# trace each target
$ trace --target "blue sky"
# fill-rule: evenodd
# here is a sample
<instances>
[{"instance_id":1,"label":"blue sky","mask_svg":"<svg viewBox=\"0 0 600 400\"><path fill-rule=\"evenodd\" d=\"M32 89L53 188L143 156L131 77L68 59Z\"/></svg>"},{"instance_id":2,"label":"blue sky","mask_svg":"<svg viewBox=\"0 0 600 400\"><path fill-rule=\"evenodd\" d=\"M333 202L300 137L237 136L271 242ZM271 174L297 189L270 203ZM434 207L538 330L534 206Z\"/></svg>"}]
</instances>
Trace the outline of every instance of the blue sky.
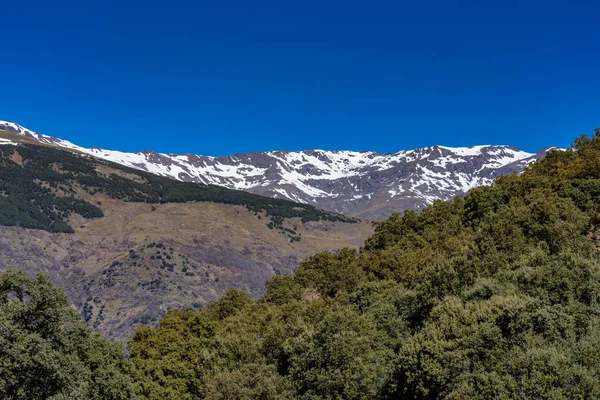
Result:
<instances>
[{"instance_id":1,"label":"blue sky","mask_svg":"<svg viewBox=\"0 0 600 400\"><path fill-rule=\"evenodd\" d=\"M150 149L166 152L214 155L280 149L345 149L387 152L432 145L510 144L532 152L548 145L568 146L576 136L600 126L600 32L598 28L599 2L557 1L361 1L294 0L126 2L59 2L13 1L3 2L0 41L0 119L17 122L31 129L73 141L81 145L132 151Z\"/></svg>"}]
</instances>

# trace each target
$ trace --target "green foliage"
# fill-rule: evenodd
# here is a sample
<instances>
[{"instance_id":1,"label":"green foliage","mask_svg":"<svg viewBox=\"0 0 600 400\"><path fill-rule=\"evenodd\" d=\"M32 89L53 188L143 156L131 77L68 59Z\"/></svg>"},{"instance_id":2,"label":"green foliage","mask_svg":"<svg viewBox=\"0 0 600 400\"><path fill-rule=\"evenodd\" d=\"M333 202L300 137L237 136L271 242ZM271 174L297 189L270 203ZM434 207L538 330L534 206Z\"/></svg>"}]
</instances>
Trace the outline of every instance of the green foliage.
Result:
<instances>
[{"instance_id":1,"label":"green foliage","mask_svg":"<svg viewBox=\"0 0 600 400\"><path fill-rule=\"evenodd\" d=\"M290 276L283 276L277 275L266 282L266 292L262 300L269 303L280 305L294 301L299 301L303 298L304 288L297 280Z\"/></svg>"},{"instance_id":2,"label":"green foliage","mask_svg":"<svg viewBox=\"0 0 600 400\"><path fill-rule=\"evenodd\" d=\"M233 288L203 309L170 311L156 329L141 328L129 343L131 362L130 375L140 399L296 399L301 400L376 399L600 399L600 258L595 243L600 238L600 129L591 137L579 137L570 151L554 151L521 174L499 178L493 186L474 189L463 199L435 203L419 212L396 213L386 221L375 223L375 232L360 250L345 249L318 254L303 261L293 276L276 276L267 283L265 297L255 300ZM29 341L16 347L0 345L0 366L32 362L31 373L0 373L0 389L10 394L24 386L31 392L13 394L13 398L46 398L43 390L76 399L90 380L97 382L90 396L117 396L110 390L127 386L126 377L113 371L125 371L128 365L107 343L93 346L96 352L65 350L64 340L27 351ZM10 288L0 306L13 302L0 316L20 329L39 331L32 343L53 337L55 321L62 321L51 310L43 320L29 318L33 296ZM73 332L60 328L70 339L88 331L81 327ZM47 354L52 363L38 362L35 354ZM282 222L275 215L273 227ZM12 335L10 328L0 335ZM90 343L91 339L72 343Z\"/></svg>"},{"instance_id":3,"label":"green foliage","mask_svg":"<svg viewBox=\"0 0 600 400\"><path fill-rule=\"evenodd\" d=\"M344 248L334 253L326 252L318 254L303 261L295 273L296 280L300 285L304 287L317 289L320 295L334 297L338 292L345 291L352 291L364 278L364 272L356 262L356 250Z\"/></svg>"},{"instance_id":4,"label":"green foliage","mask_svg":"<svg viewBox=\"0 0 600 400\"><path fill-rule=\"evenodd\" d=\"M328 309L322 319L315 323L312 329L304 332L294 338L288 338L286 345L290 364L288 373L292 378L302 398L353 399L371 399L376 398L386 392L394 371L394 350L386 345L389 339L383 331L379 330L369 314L359 312L352 307L342 306Z\"/></svg>"},{"instance_id":5,"label":"green foliage","mask_svg":"<svg viewBox=\"0 0 600 400\"><path fill-rule=\"evenodd\" d=\"M62 291L53 287L47 276L39 275L31 281L24 272L9 271L0 273L0 397L6 399L108 399L113 400L134 398L134 394L128 371L129 365L123 357L124 349L96 334L92 334L71 307Z\"/></svg>"},{"instance_id":6,"label":"green foliage","mask_svg":"<svg viewBox=\"0 0 600 400\"><path fill-rule=\"evenodd\" d=\"M246 364L238 369L216 373L206 382L207 389L205 400L252 400L256 399L267 400L288 400L293 398L293 388L290 381L278 374L276 370L273 366L264 364Z\"/></svg>"},{"instance_id":7,"label":"green foliage","mask_svg":"<svg viewBox=\"0 0 600 400\"><path fill-rule=\"evenodd\" d=\"M264 297L255 302L235 291L228 292L220 301L192 314L214 322L214 336L195 350L203 353L202 361L186 362L198 368L192 380L202 387L198 398L218 399L275 398L304 399L548 399L569 398L590 399L600 397L600 268L598 253L590 234L600 220L600 130L592 137L579 137L572 150L551 152L545 159L535 163L522 174L498 178L493 186L474 189L463 199L436 203L419 212L396 213L386 221L375 223L375 233L359 251L346 249L318 254L303 261L293 276L271 278ZM181 357L187 347L169 347L170 357ZM182 398L192 393L184 388L177 394ZM175 331L172 341L183 340ZM133 355L134 366L141 361Z\"/></svg>"},{"instance_id":8,"label":"green foliage","mask_svg":"<svg viewBox=\"0 0 600 400\"><path fill-rule=\"evenodd\" d=\"M62 174L53 170L51 161L46 158L32 157L22 166L12 161L11 157L15 150L14 146L0 146L0 194L5 195L0 197L0 225L21 226L28 228L42 229L54 232L72 233L73 229L64 221L72 214L75 213L87 218L97 218L103 216L102 211L97 207L68 193L63 196L58 196L50 190L50 187L58 188L61 183L70 186L74 175L70 174ZM78 164L74 164L65 159L64 165L76 171L87 170ZM26 147L19 148L26 156L30 155ZM42 185L43 181L47 186Z\"/></svg>"},{"instance_id":9,"label":"green foliage","mask_svg":"<svg viewBox=\"0 0 600 400\"><path fill-rule=\"evenodd\" d=\"M519 295L503 295L480 301L464 301L451 297L434 309L426 326L404 344L399 363L406 396L413 398L584 398L597 398L600 393L599 377L597 371L583 366L576 361L573 346L577 322L570 310L560 306L549 306L533 298Z\"/></svg>"},{"instance_id":10,"label":"green foliage","mask_svg":"<svg viewBox=\"0 0 600 400\"><path fill-rule=\"evenodd\" d=\"M194 201L205 201L244 206L256 215L263 212L271 219L268 226L285 230L283 223L286 218L301 218L303 222L325 220L355 223L355 219L319 210L312 206L281 199L274 199L216 186L182 182L49 147L27 145L13 146L0 146L0 225L20 226L57 232L73 233L73 229L66 222L69 216L75 213L87 218L103 217L101 209L80 198L77 193L81 191L91 194L103 193L112 198L133 202L162 203L178 203ZM105 165L120 173L103 174L97 171L98 165ZM16 151L24 161L21 165L12 160ZM63 191L60 196L51 189Z\"/></svg>"},{"instance_id":11,"label":"green foliage","mask_svg":"<svg viewBox=\"0 0 600 400\"><path fill-rule=\"evenodd\" d=\"M191 399L200 397L204 395L203 378L203 367L211 360L206 358L204 348L210 344L215 334L216 324L203 313L196 313L190 310L184 311L169 311L157 329L142 328L136 332L129 345L130 353L134 366L132 376L136 385L136 391L141 397L151 399Z\"/></svg>"},{"instance_id":12,"label":"green foliage","mask_svg":"<svg viewBox=\"0 0 600 400\"><path fill-rule=\"evenodd\" d=\"M210 303L207 308L208 311L215 319L222 320L236 313L252 302L250 296L244 292L233 289L230 289L226 291L218 302Z\"/></svg>"}]
</instances>

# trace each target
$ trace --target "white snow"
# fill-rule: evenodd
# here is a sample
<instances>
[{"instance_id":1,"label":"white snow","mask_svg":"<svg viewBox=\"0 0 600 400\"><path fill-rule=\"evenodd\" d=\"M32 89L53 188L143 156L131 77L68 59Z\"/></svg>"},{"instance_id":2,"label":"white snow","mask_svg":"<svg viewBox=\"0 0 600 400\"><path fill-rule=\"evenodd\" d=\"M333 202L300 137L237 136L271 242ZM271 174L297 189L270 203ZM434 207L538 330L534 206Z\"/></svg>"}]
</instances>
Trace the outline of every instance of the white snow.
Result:
<instances>
[{"instance_id":1,"label":"white snow","mask_svg":"<svg viewBox=\"0 0 600 400\"><path fill-rule=\"evenodd\" d=\"M213 184L241 190L251 190L259 188L268 188L282 197L301 202L310 202L320 198L332 198L340 196L339 188L342 183L349 189L348 199L372 198L375 193L367 192L358 188L355 182L375 175L392 174L388 170L401 166L405 176L392 175L385 189L391 197L400 196L415 196L428 204L437 198L451 198L476 186L492 184L492 180L479 174L528 159L534 155L505 146L482 145L467 147L436 146L412 150L404 150L391 154L380 154L375 152L337 151L314 150L310 151L272 151L261 154L261 163L266 165L264 159L270 159L268 166L258 167L252 163L253 154L224 157L211 157L188 154L180 155L145 152L130 153L113 150L81 147L68 141L35 133L15 123L0 121L0 126L8 125L18 133L32 137L44 143L52 144L130 167L179 180L182 176L200 183ZM469 172L460 172L463 168Z\"/></svg>"},{"instance_id":2,"label":"white snow","mask_svg":"<svg viewBox=\"0 0 600 400\"><path fill-rule=\"evenodd\" d=\"M8 139L0 138L0 145L18 145L19 143L12 141Z\"/></svg>"},{"instance_id":3,"label":"white snow","mask_svg":"<svg viewBox=\"0 0 600 400\"><path fill-rule=\"evenodd\" d=\"M461 147L455 147L437 146L437 147L448 150L449 151L457 155L462 156L474 156L479 155L481 154L481 150L487 147L490 147L490 145L477 145L479 146Z\"/></svg>"}]
</instances>

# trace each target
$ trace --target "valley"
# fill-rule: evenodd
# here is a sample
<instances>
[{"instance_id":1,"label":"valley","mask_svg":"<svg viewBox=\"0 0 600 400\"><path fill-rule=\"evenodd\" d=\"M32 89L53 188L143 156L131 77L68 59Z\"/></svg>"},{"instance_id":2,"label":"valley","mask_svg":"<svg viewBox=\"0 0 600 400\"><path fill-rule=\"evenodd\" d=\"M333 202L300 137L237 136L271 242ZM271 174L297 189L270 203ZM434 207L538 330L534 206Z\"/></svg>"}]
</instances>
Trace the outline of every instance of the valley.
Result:
<instances>
[{"instance_id":1,"label":"valley","mask_svg":"<svg viewBox=\"0 0 600 400\"><path fill-rule=\"evenodd\" d=\"M374 232L370 222L320 210L314 206L275 198L284 186L262 186L245 188L269 197L264 197L207 184L172 180L170 174L128 161L128 156L114 163L96 149L88 150L58 139L34 133L15 124L3 123L0 133L1 188L5 197L0 196L0 251L0 269L21 269L29 274L44 273L67 292L69 298L89 326L111 338L127 338L140 326L156 324L170 309L199 308L221 296L227 288L237 288L255 297L264 294L264 282L275 275L289 275L303 259L319 252L347 247L357 248ZM461 150L461 156L470 158L458 162L455 168L495 168L492 175L521 169L536 156L506 147L500 148ZM392 201L388 192L366 196L377 202L351 208L348 203L329 203L329 209L342 209L348 213L384 217L406 209L418 209L436 196L412 196L409 191ZM372 169L381 162L388 163L385 181L402 179L398 169L415 173L417 167L406 167L372 154L329 153L309 152L299 157L315 158L311 163L325 169L326 160L347 164L343 157L366 157L372 167L361 173L368 187L384 175ZM434 163L445 162L444 169L454 174L451 157L459 150L437 148L404 153L394 157ZM452 187L439 175L436 184L448 190L435 193L441 199L463 193L469 187L487 182L484 178L467 182L463 176L455 175L464 185ZM270 159L282 160L283 152L266 155L253 155L246 159L249 163L272 165ZM347 188L359 190L349 177L346 187L337 187L335 199L347 197ZM480 154L503 156L503 160L485 166ZM257 179L268 179L270 166L260 172L248 172ZM145 153L137 155L161 163L166 159ZM231 163L241 156L218 159L218 163ZM305 203L326 204L301 197ZM303 186L291 184L292 189L301 190ZM236 186L220 180L223 186ZM251 171L252 167L239 168Z\"/></svg>"},{"instance_id":2,"label":"valley","mask_svg":"<svg viewBox=\"0 0 600 400\"><path fill-rule=\"evenodd\" d=\"M0 123L0 400L600 400L600 155L598 43L599 2L492 2L404 1L122 2L3 2Z\"/></svg>"},{"instance_id":3,"label":"valley","mask_svg":"<svg viewBox=\"0 0 600 400\"><path fill-rule=\"evenodd\" d=\"M70 298L91 327L113 338L129 337L138 326L158 323L167 310L191 307L198 308L219 297L227 288L234 287L256 296L264 294L264 281L276 274L289 275L301 260L320 251L359 246L373 231L367 220L353 225L326 221L303 223L299 220L287 220L285 226L296 229L302 240L292 242L282 230L269 229L263 221L243 207L206 202L182 204L161 204L127 203L98 195L105 217L90 220L74 217L72 221L76 226L74 234L55 233L14 227L0 227L0 270L11 268L24 270L32 276L36 273L48 274L55 283L66 290Z\"/></svg>"},{"instance_id":4,"label":"valley","mask_svg":"<svg viewBox=\"0 0 600 400\"><path fill-rule=\"evenodd\" d=\"M156 324L169 309L198 308L220 297L226 289L234 287L256 296L264 294L264 282L275 274L290 274L302 259L321 251L360 246L372 232L371 223L323 213L310 207L304 211L300 205L243 194L238 200L238 192L211 189L188 183L198 196L214 196L215 201L162 202L152 199L154 187L172 182L165 178L150 182L151 175L53 148L23 143L18 146L0 146L5 196L0 206L0 219L7 226L0 226L0 270L11 269L23 270L32 276L36 273L48 274L54 283L63 288L88 325L112 338L122 339L130 336L139 326ZM37 204L46 211L41 214L28 204ZM28 187L28 193L22 193L18 187ZM22 197L36 194L29 201ZM174 187L164 193L176 193ZM17 187L11 181L20 182Z\"/></svg>"}]
</instances>

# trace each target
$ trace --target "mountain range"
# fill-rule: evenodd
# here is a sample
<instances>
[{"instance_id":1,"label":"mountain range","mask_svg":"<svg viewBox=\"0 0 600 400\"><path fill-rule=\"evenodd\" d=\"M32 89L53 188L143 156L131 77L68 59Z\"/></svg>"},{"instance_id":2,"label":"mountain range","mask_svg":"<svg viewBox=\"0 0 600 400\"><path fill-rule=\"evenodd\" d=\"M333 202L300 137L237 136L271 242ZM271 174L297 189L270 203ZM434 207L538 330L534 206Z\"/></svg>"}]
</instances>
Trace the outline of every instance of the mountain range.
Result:
<instances>
[{"instance_id":1,"label":"mountain range","mask_svg":"<svg viewBox=\"0 0 600 400\"><path fill-rule=\"evenodd\" d=\"M266 280L276 274L289 275L302 260L324 250L359 247L374 231L369 219L382 219L397 211L420 208L438 199L446 199L463 194L472 187L490 183L499 175L521 171L529 162L544 155L547 150L532 154L507 146L476 146L468 148L433 147L388 154L342 151L265 152L216 157L165 154L147 151L134 153L85 148L64 140L36 133L13 123L0 122L0 270L19 269L31 274L44 273L65 290L70 300L89 325L112 338L126 338L139 326L156 324L169 309L199 307L220 297L227 288L234 287L258 297L264 293Z\"/></svg>"},{"instance_id":2,"label":"mountain range","mask_svg":"<svg viewBox=\"0 0 600 400\"><path fill-rule=\"evenodd\" d=\"M239 154L217 157L188 154L167 154L151 151L130 153L96 148L85 148L65 140L37 133L11 122L0 121L0 131L10 132L38 143L72 150L143 171L182 181L216 185L269 197L280 198L313 205L321 209L355 217L378 220L386 218L394 212L410 209L418 210L437 199L446 200L465 194L470 188L491 184L496 177L514 172L521 172L529 163L544 156L552 148L546 148L534 153L529 153L510 146L485 145L466 147L435 146L386 154L372 152L308 150L304 151L275 151Z\"/></svg>"},{"instance_id":3,"label":"mountain range","mask_svg":"<svg viewBox=\"0 0 600 400\"><path fill-rule=\"evenodd\" d=\"M360 246L373 231L370 223L320 210L310 205L270 198L217 186L178 181L43 143L12 132L0 131L0 271L15 269L24 271L30 276L40 273L48 275L55 284L65 290L70 301L91 327L113 338L129 337L138 326L155 324L171 309L199 307L219 298L225 290L233 287L255 296L264 294L266 280L276 274L288 275L299 265L300 261L321 251Z\"/></svg>"}]
</instances>

